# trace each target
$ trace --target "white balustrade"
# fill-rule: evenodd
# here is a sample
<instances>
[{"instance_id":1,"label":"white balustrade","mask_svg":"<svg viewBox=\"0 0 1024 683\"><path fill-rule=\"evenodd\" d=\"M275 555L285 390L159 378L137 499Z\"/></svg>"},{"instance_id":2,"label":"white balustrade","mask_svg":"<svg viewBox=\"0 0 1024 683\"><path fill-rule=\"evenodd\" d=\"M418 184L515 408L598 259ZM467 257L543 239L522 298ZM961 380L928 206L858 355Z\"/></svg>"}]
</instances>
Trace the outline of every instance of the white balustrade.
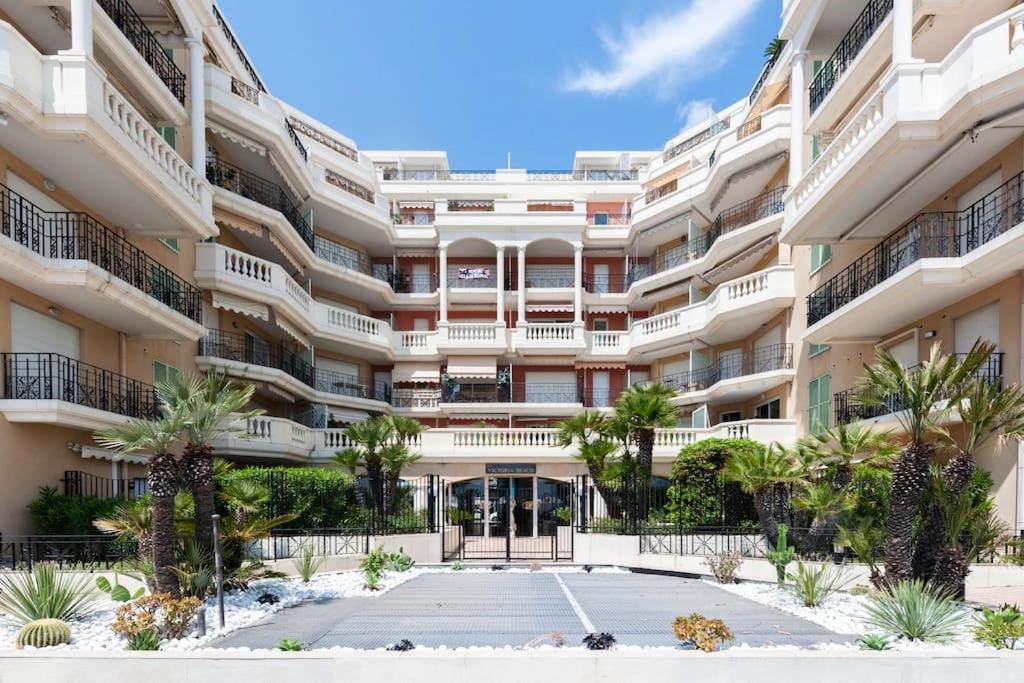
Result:
<instances>
[{"instance_id":1,"label":"white balustrade","mask_svg":"<svg viewBox=\"0 0 1024 683\"><path fill-rule=\"evenodd\" d=\"M558 430L537 428L535 429L472 429L450 430L453 448L500 448L543 447L558 448Z\"/></svg>"},{"instance_id":2,"label":"white balustrade","mask_svg":"<svg viewBox=\"0 0 1024 683\"><path fill-rule=\"evenodd\" d=\"M436 334L435 332L423 331L412 331L410 332L402 332L400 335L400 343L403 348L414 349L424 349L429 347L429 339Z\"/></svg>"},{"instance_id":3,"label":"white balustrade","mask_svg":"<svg viewBox=\"0 0 1024 683\"><path fill-rule=\"evenodd\" d=\"M724 284L726 299L733 300L752 295L765 291L768 287L769 281L769 276L767 271L761 271Z\"/></svg>"},{"instance_id":4,"label":"white balustrade","mask_svg":"<svg viewBox=\"0 0 1024 683\"><path fill-rule=\"evenodd\" d=\"M562 324L556 323L544 324L530 323L525 328L526 341L547 342L571 342L574 338L574 325L570 324Z\"/></svg>"},{"instance_id":5,"label":"white balustrade","mask_svg":"<svg viewBox=\"0 0 1024 683\"><path fill-rule=\"evenodd\" d=\"M329 327L352 331L360 334L377 337L384 336L385 328L390 327L384 322L373 318L324 304L327 314L327 323Z\"/></svg>"},{"instance_id":6,"label":"white balustrade","mask_svg":"<svg viewBox=\"0 0 1024 683\"><path fill-rule=\"evenodd\" d=\"M600 349L620 351L626 350L629 333L624 331L616 331L612 332L591 332L591 347L594 349Z\"/></svg>"},{"instance_id":7,"label":"white balustrade","mask_svg":"<svg viewBox=\"0 0 1024 683\"><path fill-rule=\"evenodd\" d=\"M274 283L273 272L276 267L273 263L233 249L221 247L222 255L221 262L224 272L239 278L272 287Z\"/></svg>"},{"instance_id":8,"label":"white balustrade","mask_svg":"<svg viewBox=\"0 0 1024 683\"><path fill-rule=\"evenodd\" d=\"M681 315L680 311L677 310L646 318L634 323L634 328L638 330L640 335L645 336L658 334L678 328L681 323Z\"/></svg>"},{"instance_id":9,"label":"white balustrade","mask_svg":"<svg viewBox=\"0 0 1024 683\"><path fill-rule=\"evenodd\" d=\"M497 327L492 324L450 324L447 327L449 341L458 342L470 342L493 341L497 340Z\"/></svg>"}]
</instances>

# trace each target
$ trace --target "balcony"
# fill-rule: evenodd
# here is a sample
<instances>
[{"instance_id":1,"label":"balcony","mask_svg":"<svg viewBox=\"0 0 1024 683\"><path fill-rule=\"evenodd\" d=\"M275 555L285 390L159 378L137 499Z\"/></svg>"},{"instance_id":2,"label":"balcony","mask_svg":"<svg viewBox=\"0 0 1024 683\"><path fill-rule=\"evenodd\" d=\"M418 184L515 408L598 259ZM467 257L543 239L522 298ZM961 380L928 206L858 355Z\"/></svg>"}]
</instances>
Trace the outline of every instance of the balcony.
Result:
<instances>
[{"instance_id":1,"label":"balcony","mask_svg":"<svg viewBox=\"0 0 1024 683\"><path fill-rule=\"evenodd\" d=\"M0 183L0 215L2 219L0 254L5 264L4 279L112 328L142 337L167 337L180 340L194 340L201 336L201 292L168 270L145 253L89 215L81 212L47 212Z\"/></svg>"},{"instance_id":2,"label":"balcony","mask_svg":"<svg viewBox=\"0 0 1024 683\"><path fill-rule=\"evenodd\" d=\"M1018 175L961 212L922 212L807 297L808 328L806 338L817 343L827 340L880 338L908 321L912 321L1017 273L1023 265L1021 253L1024 242L1024 173Z\"/></svg>"},{"instance_id":3,"label":"balcony","mask_svg":"<svg viewBox=\"0 0 1024 683\"><path fill-rule=\"evenodd\" d=\"M300 356L285 349L282 345L270 343L241 334L219 330L209 330L207 337L200 340L197 364L226 370L232 376L265 381L275 381L286 389L310 401L327 401L343 399L359 399L356 403L362 407L374 407L363 402L390 403L390 387L383 383L376 383L354 376L314 366ZM231 362L227 364L211 362L212 358ZM266 370L276 371L267 374Z\"/></svg>"},{"instance_id":4,"label":"balcony","mask_svg":"<svg viewBox=\"0 0 1024 683\"><path fill-rule=\"evenodd\" d=\"M729 129L730 123L729 118L715 123L708 128L674 145L663 152L662 161L667 162L697 147Z\"/></svg>"},{"instance_id":5,"label":"balcony","mask_svg":"<svg viewBox=\"0 0 1024 683\"><path fill-rule=\"evenodd\" d=\"M525 355L534 354L575 354L586 349L586 343L582 324L564 323L549 323L532 322L515 327L512 336L512 342L513 350Z\"/></svg>"},{"instance_id":6,"label":"balcony","mask_svg":"<svg viewBox=\"0 0 1024 683\"><path fill-rule=\"evenodd\" d=\"M466 354L484 354L503 353L508 350L507 330L502 323L448 323L440 322L438 326L436 342L436 347L439 352L451 351Z\"/></svg>"},{"instance_id":7,"label":"balcony","mask_svg":"<svg viewBox=\"0 0 1024 683\"><path fill-rule=\"evenodd\" d=\"M467 382L455 380L449 380L441 385L441 402L443 408L450 410L458 404L460 410L463 404L539 404L547 406L555 405L579 407L582 403L582 396L576 384L514 382L501 384L494 382Z\"/></svg>"},{"instance_id":8,"label":"balcony","mask_svg":"<svg viewBox=\"0 0 1024 683\"><path fill-rule=\"evenodd\" d=\"M1023 30L1016 29L1024 17L1024 8L1016 6L974 27L940 62L903 64L887 69L806 172L787 198L787 211L781 240L796 244L808 244L884 238L898 224L927 203L947 192L955 179L964 178L1019 137L1017 133L1024 122L1017 95L1024 86L1024 62L1011 50L1015 40L1024 41ZM992 125L977 123L992 120Z\"/></svg>"},{"instance_id":9,"label":"balcony","mask_svg":"<svg viewBox=\"0 0 1024 683\"><path fill-rule=\"evenodd\" d=\"M0 411L8 421L42 423L91 431L118 425L131 418L146 419L158 417L158 410L154 387L150 385L75 359L52 353L3 353L2 357L4 370L3 398L0 402Z\"/></svg>"},{"instance_id":10,"label":"balcony","mask_svg":"<svg viewBox=\"0 0 1024 683\"><path fill-rule=\"evenodd\" d=\"M114 223L133 233L164 237L182 235L202 240L216 233L207 184L118 89L93 59L76 54L42 55L11 25L0 21L0 60L9 66L0 75L0 107L7 115L7 125L0 128L0 144L71 194L83 198Z\"/></svg>"},{"instance_id":11,"label":"balcony","mask_svg":"<svg viewBox=\"0 0 1024 683\"><path fill-rule=\"evenodd\" d=\"M679 350L687 344L715 345L747 337L784 309L791 306L795 295L794 270L792 266L775 266L719 285L704 301L634 322L630 334L631 350L647 352L672 349Z\"/></svg>"},{"instance_id":12,"label":"balcony","mask_svg":"<svg viewBox=\"0 0 1024 683\"><path fill-rule=\"evenodd\" d=\"M615 213L594 211L596 212L588 212L587 217L587 224L590 226L600 227L605 226L628 226L631 221L631 213Z\"/></svg>"},{"instance_id":13,"label":"balcony","mask_svg":"<svg viewBox=\"0 0 1024 683\"><path fill-rule=\"evenodd\" d=\"M415 448L427 463L536 461L575 464L575 448L558 447L557 429L540 428L496 429L492 428L428 429L419 436ZM244 438L225 438L214 444L218 453L238 457L261 457L273 461L310 463L329 460L346 445L344 429L313 429L283 418L261 416L250 421ZM669 462L677 457L681 448L707 438L749 438L766 444L776 442L788 446L796 442L796 423L789 420L748 420L721 424L708 428L673 428L656 430L653 456L660 462Z\"/></svg>"},{"instance_id":14,"label":"balcony","mask_svg":"<svg viewBox=\"0 0 1024 683\"><path fill-rule=\"evenodd\" d=\"M738 402L746 400L794 378L792 344L777 344L741 354L725 356L705 367L659 378L659 382L680 393L674 401L680 404Z\"/></svg>"},{"instance_id":15,"label":"balcony","mask_svg":"<svg viewBox=\"0 0 1024 683\"><path fill-rule=\"evenodd\" d=\"M184 106L186 91L186 76L166 53L152 32L126 0L98 0L98 4L159 78L178 102Z\"/></svg>"},{"instance_id":16,"label":"balcony","mask_svg":"<svg viewBox=\"0 0 1024 683\"><path fill-rule=\"evenodd\" d=\"M834 394L833 399L834 420L836 424L845 424L857 421L867 420L880 421L879 419L907 409L905 404L899 396L892 396L886 399L884 407L869 406L861 405L858 400L858 388L851 388ZM1001 385L1003 380L1003 361L1004 353L993 353L975 375L976 379L995 385ZM959 358L963 358L966 354L954 354ZM921 368L920 364L911 369Z\"/></svg>"}]
</instances>

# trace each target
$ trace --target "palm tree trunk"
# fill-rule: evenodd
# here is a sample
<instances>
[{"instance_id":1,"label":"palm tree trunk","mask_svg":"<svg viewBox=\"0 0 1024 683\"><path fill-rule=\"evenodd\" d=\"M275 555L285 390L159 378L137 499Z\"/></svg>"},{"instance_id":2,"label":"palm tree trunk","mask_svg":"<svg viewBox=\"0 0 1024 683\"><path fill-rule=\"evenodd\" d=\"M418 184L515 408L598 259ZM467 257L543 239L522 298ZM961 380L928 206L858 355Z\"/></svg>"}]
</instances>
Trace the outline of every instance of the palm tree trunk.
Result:
<instances>
[{"instance_id":1,"label":"palm tree trunk","mask_svg":"<svg viewBox=\"0 0 1024 683\"><path fill-rule=\"evenodd\" d=\"M367 480L370 491L371 515L370 527L373 532L380 532L384 529L386 513L385 502L384 480L382 468L379 464L367 463L366 468Z\"/></svg>"},{"instance_id":2,"label":"palm tree trunk","mask_svg":"<svg viewBox=\"0 0 1024 683\"><path fill-rule=\"evenodd\" d=\"M778 536L779 522L774 515L773 504L774 491L770 488L757 491L753 494L754 506L763 532L770 543L774 543Z\"/></svg>"},{"instance_id":3,"label":"palm tree trunk","mask_svg":"<svg viewBox=\"0 0 1024 683\"><path fill-rule=\"evenodd\" d=\"M653 452L655 433L654 429L641 429L636 432L635 437L638 449L636 460L638 472L646 479L649 480L652 474Z\"/></svg>"},{"instance_id":4,"label":"palm tree trunk","mask_svg":"<svg viewBox=\"0 0 1024 683\"><path fill-rule=\"evenodd\" d=\"M211 549L214 543L212 515L216 513L213 474L213 449L206 445L189 443L185 446L181 465L182 477L192 495L194 504L195 540L198 545Z\"/></svg>"},{"instance_id":5,"label":"palm tree trunk","mask_svg":"<svg viewBox=\"0 0 1024 683\"><path fill-rule=\"evenodd\" d=\"M174 597L180 597L180 588L178 580L174 572L176 541L175 534L174 501L178 483L178 464L173 454L164 453L155 455L150 459L148 476L153 508L152 554L155 570L156 591L169 594Z\"/></svg>"},{"instance_id":6,"label":"palm tree trunk","mask_svg":"<svg viewBox=\"0 0 1024 683\"><path fill-rule=\"evenodd\" d=\"M924 442L912 442L905 447L896 464L893 473L891 501L885 550L886 581L891 582L911 579L913 575L913 528L928 481L928 468L935 446Z\"/></svg>"},{"instance_id":7,"label":"palm tree trunk","mask_svg":"<svg viewBox=\"0 0 1024 683\"><path fill-rule=\"evenodd\" d=\"M969 565L962 549L956 546L945 546L936 553L935 563L931 580L934 585L948 592L951 597L963 601L965 594L965 583L966 577L969 572Z\"/></svg>"},{"instance_id":8,"label":"palm tree trunk","mask_svg":"<svg viewBox=\"0 0 1024 683\"><path fill-rule=\"evenodd\" d=\"M955 548L945 544L945 527L942 504L934 500L929 505L924 517L919 534L919 538L914 555L914 577L927 581L937 579L938 568L936 562L943 553L950 557ZM951 500L956 503L967 488L977 466L970 454L960 451L943 467L943 478ZM962 591L964 587L948 586L952 592ZM949 571L943 570L947 575Z\"/></svg>"}]
</instances>

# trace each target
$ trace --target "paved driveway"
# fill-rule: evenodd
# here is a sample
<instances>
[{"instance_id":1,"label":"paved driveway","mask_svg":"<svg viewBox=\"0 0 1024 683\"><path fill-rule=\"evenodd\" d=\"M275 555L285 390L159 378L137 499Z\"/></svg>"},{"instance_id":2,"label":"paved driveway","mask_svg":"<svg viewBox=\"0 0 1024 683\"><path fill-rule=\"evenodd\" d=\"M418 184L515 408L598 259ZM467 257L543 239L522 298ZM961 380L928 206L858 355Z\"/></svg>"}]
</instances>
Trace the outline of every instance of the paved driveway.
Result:
<instances>
[{"instance_id":1,"label":"paved driveway","mask_svg":"<svg viewBox=\"0 0 1024 683\"><path fill-rule=\"evenodd\" d=\"M676 646L670 625L675 616L694 612L723 619L737 637L737 642L758 645L766 643L807 645L828 641L843 641L851 639L776 609L767 607L692 579L642 574L588 574L506 573L424 574L378 597L323 601L283 610L263 624L238 631L212 644L216 647L272 648L283 638L295 638L315 648L338 646L374 649L405 638L424 646L521 646L542 635L558 631L569 645L579 644L584 635L592 631L613 633L621 644Z\"/></svg>"}]
</instances>

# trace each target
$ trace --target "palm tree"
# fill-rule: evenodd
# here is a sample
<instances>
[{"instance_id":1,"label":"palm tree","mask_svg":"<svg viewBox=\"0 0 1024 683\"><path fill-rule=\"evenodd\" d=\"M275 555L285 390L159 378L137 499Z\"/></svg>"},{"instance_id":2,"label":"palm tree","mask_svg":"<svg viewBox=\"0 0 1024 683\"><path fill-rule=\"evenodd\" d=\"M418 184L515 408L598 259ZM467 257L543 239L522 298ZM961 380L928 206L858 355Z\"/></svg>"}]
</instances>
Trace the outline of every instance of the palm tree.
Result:
<instances>
[{"instance_id":1,"label":"palm tree","mask_svg":"<svg viewBox=\"0 0 1024 683\"><path fill-rule=\"evenodd\" d=\"M670 403L676 392L662 383L631 386L622 393L615 406L615 421L627 436L628 441L635 443L637 447L636 462L638 471L645 480L649 480L652 470L655 429L675 426L678 421L677 409Z\"/></svg>"},{"instance_id":2,"label":"palm tree","mask_svg":"<svg viewBox=\"0 0 1024 683\"><path fill-rule=\"evenodd\" d=\"M94 520L92 525L103 533L113 535L120 539L133 540L137 543L139 560L152 558L153 546L152 542L153 522L153 510L151 506L140 500L133 500L119 504L115 510L113 517Z\"/></svg>"},{"instance_id":3,"label":"palm tree","mask_svg":"<svg viewBox=\"0 0 1024 683\"><path fill-rule=\"evenodd\" d=\"M179 407L187 417L186 430L187 442L184 449L181 465L182 481L191 491L195 507L195 541L206 547L213 547L213 529L212 516L215 512L213 469L213 440L231 434L245 434L248 420L262 414L262 410L242 411L252 399L255 386L236 384L219 371L202 376L184 377L177 373L156 388L161 398L173 407Z\"/></svg>"},{"instance_id":4,"label":"palm tree","mask_svg":"<svg viewBox=\"0 0 1024 683\"><path fill-rule=\"evenodd\" d=\"M243 527L247 525L250 519L261 511L270 499L270 490L262 484L251 479L232 479L223 483L217 495L232 513L236 526Z\"/></svg>"},{"instance_id":5,"label":"palm tree","mask_svg":"<svg viewBox=\"0 0 1024 683\"><path fill-rule=\"evenodd\" d=\"M988 358L994 347L979 340L962 359L952 356L942 356L939 344L932 345L928 361L916 368L906 368L885 349L878 353L875 364L865 367L865 376L858 388L858 402L865 406L890 410L897 406L895 415L908 439L895 464L892 485L892 499L887 527L885 555L886 581L899 581L913 579L913 537L914 525L928 481L928 468L936 449L929 436L948 442L949 435L942 422L962 396L968 381Z\"/></svg>"},{"instance_id":6,"label":"palm tree","mask_svg":"<svg viewBox=\"0 0 1024 683\"><path fill-rule=\"evenodd\" d=\"M574 457L586 464L589 476L604 502L608 516L613 519L620 519L622 514L622 488L614 486L609 476L621 460L622 449L614 431L614 423L598 411L587 410L557 424L557 442L560 447L567 448L575 447L577 451Z\"/></svg>"},{"instance_id":7,"label":"palm tree","mask_svg":"<svg viewBox=\"0 0 1024 683\"><path fill-rule=\"evenodd\" d=\"M773 443L768 448L742 449L733 454L725 464L722 473L724 479L738 484L743 491L753 497L755 508L764 534L771 540L778 537L779 522L774 511L780 486L800 483L805 480L806 469L794 452L788 450L778 444Z\"/></svg>"},{"instance_id":8,"label":"palm tree","mask_svg":"<svg viewBox=\"0 0 1024 683\"><path fill-rule=\"evenodd\" d=\"M810 435L800 442L814 452L818 463L833 470L832 483L835 489L844 489L852 482L854 465L885 466L896 456L898 450L892 440L892 433L888 431L879 431L858 422L839 424L819 433Z\"/></svg>"},{"instance_id":9,"label":"palm tree","mask_svg":"<svg viewBox=\"0 0 1024 683\"><path fill-rule=\"evenodd\" d=\"M386 508L390 514L396 514L402 501L399 492L399 483L402 470L422 459L422 454L411 450L405 443L397 442L385 446L381 453L381 461L386 488L385 492Z\"/></svg>"},{"instance_id":10,"label":"palm tree","mask_svg":"<svg viewBox=\"0 0 1024 683\"><path fill-rule=\"evenodd\" d=\"M765 48L763 52L763 55L766 61L769 62L776 58L781 52L785 45L785 40L777 37L771 40Z\"/></svg>"},{"instance_id":11,"label":"palm tree","mask_svg":"<svg viewBox=\"0 0 1024 683\"><path fill-rule=\"evenodd\" d=\"M134 420L95 434L97 444L115 450L120 454L148 452L148 485L152 500L152 555L155 571L154 575L157 591L180 597L180 587L174 571L176 542L175 523L175 496L178 490L178 460L172 450L180 441L187 422L187 417L181 409L176 409L164 401L160 401L160 418L149 420Z\"/></svg>"}]
</instances>

